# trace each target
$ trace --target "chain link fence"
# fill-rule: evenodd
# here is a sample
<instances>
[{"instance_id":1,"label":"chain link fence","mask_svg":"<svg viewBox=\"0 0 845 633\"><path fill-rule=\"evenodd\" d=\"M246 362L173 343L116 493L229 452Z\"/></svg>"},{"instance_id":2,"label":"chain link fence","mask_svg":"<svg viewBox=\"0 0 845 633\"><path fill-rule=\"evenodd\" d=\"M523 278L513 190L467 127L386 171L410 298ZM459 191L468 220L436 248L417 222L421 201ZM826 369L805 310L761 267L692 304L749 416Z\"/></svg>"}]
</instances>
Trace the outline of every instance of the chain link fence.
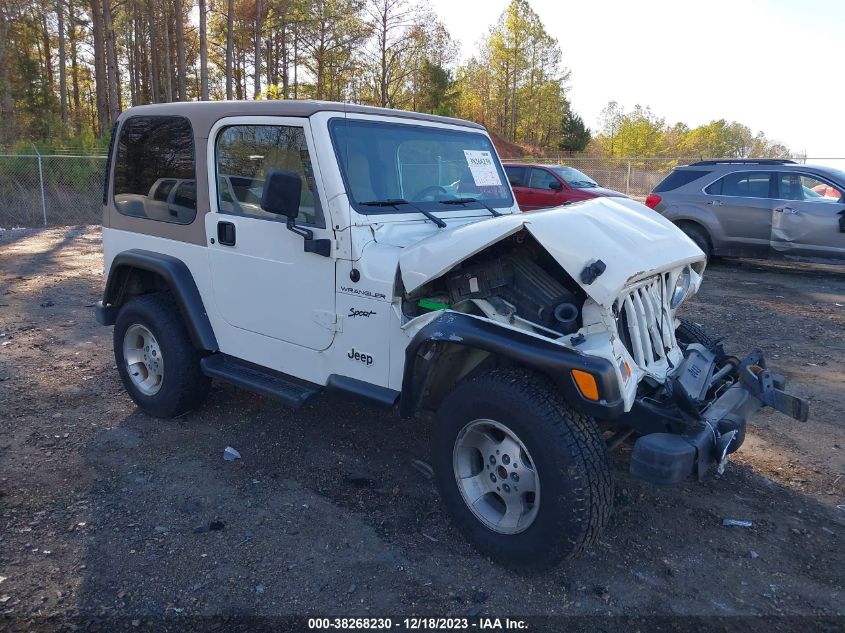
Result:
<instances>
[{"instance_id":1,"label":"chain link fence","mask_svg":"<svg viewBox=\"0 0 845 633\"><path fill-rule=\"evenodd\" d=\"M106 155L42 154L35 149L32 154L0 154L0 229L89 224L100 224L102 191ZM544 158L507 159L571 166L584 173L604 187L622 192L635 198L643 199L675 166L696 162L696 158L627 158L548 156ZM814 164L823 164L845 171L845 158L814 159L802 157L793 160Z\"/></svg>"},{"instance_id":2,"label":"chain link fence","mask_svg":"<svg viewBox=\"0 0 845 633\"><path fill-rule=\"evenodd\" d=\"M106 155L53 154L45 155L35 152L31 154L0 154L0 229L89 224L100 224L102 215L102 193Z\"/></svg>"}]
</instances>

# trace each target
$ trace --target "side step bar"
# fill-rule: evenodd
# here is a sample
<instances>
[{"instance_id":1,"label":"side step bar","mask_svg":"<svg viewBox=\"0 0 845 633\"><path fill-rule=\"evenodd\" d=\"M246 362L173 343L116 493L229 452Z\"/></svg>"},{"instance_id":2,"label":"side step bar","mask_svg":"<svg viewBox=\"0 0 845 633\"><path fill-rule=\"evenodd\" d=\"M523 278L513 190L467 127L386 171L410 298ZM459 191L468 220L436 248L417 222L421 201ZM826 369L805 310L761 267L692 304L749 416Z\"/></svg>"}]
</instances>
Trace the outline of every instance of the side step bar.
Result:
<instances>
[{"instance_id":1,"label":"side step bar","mask_svg":"<svg viewBox=\"0 0 845 633\"><path fill-rule=\"evenodd\" d=\"M201 370L209 377L227 382L255 393L279 400L295 408L302 406L309 398L320 391L321 387L235 358L221 353L203 357L201 363Z\"/></svg>"}]
</instances>

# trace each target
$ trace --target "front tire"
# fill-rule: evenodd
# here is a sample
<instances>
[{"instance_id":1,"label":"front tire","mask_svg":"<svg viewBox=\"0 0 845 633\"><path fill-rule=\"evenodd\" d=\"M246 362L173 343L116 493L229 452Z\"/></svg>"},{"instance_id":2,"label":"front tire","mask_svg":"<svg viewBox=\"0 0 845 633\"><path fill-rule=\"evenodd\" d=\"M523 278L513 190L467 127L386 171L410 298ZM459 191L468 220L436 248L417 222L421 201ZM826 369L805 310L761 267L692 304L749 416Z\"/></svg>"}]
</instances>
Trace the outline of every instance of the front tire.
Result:
<instances>
[{"instance_id":1,"label":"front tire","mask_svg":"<svg viewBox=\"0 0 845 633\"><path fill-rule=\"evenodd\" d=\"M611 513L613 493L609 461L605 444L594 420L570 408L547 377L520 369L495 370L458 384L445 398L437 413L433 437L433 459L438 490L454 523L477 549L507 567L522 571L534 571L549 568L578 553L594 542L605 526Z\"/></svg>"},{"instance_id":2,"label":"front tire","mask_svg":"<svg viewBox=\"0 0 845 633\"><path fill-rule=\"evenodd\" d=\"M114 353L119 374L130 397L146 414L163 418L174 417L200 406L207 396L211 380L200 370L200 353L195 349L176 305L166 293L153 293L132 298L120 310L114 327Z\"/></svg>"},{"instance_id":3,"label":"front tire","mask_svg":"<svg viewBox=\"0 0 845 633\"><path fill-rule=\"evenodd\" d=\"M706 349L710 350L714 349L719 342L719 340L710 336L704 328L687 318L679 317L679 325L676 331L676 336L679 342L685 345L692 343L697 343L703 345Z\"/></svg>"}]
</instances>

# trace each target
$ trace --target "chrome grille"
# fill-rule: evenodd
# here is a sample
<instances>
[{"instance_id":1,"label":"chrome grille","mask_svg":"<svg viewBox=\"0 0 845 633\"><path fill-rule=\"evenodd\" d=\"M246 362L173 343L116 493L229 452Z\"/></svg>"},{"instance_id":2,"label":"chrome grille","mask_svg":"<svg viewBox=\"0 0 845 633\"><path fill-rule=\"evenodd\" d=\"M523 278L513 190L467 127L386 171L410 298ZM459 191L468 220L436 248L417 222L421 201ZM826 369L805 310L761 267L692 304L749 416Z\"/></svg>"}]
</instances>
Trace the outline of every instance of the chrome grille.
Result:
<instances>
[{"instance_id":1,"label":"chrome grille","mask_svg":"<svg viewBox=\"0 0 845 633\"><path fill-rule=\"evenodd\" d=\"M648 371L664 369L668 363L667 355L677 344L669 307L670 293L668 274L653 277L626 290L617 302L620 334L638 366Z\"/></svg>"}]
</instances>

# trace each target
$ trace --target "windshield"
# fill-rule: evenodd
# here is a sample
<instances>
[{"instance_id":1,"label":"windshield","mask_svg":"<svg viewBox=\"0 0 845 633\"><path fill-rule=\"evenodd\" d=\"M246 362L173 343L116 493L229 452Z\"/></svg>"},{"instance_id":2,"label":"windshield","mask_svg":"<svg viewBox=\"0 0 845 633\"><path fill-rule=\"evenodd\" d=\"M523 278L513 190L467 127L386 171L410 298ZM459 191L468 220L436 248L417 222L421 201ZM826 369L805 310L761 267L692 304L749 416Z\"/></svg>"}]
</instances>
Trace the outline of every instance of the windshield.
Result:
<instances>
[{"instance_id":1,"label":"windshield","mask_svg":"<svg viewBox=\"0 0 845 633\"><path fill-rule=\"evenodd\" d=\"M561 166L552 167L552 170L572 187L577 188L587 188L598 187L598 184L588 176L578 170L571 167Z\"/></svg>"},{"instance_id":2,"label":"windshield","mask_svg":"<svg viewBox=\"0 0 845 633\"><path fill-rule=\"evenodd\" d=\"M488 137L481 133L424 126L345 119L333 119L330 123L330 132L348 194L356 210L361 213L408 213L417 209L445 211L463 207L509 207L513 205L513 198L501 165ZM389 204L404 200L413 204Z\"/></svg>"}]
</instances>

